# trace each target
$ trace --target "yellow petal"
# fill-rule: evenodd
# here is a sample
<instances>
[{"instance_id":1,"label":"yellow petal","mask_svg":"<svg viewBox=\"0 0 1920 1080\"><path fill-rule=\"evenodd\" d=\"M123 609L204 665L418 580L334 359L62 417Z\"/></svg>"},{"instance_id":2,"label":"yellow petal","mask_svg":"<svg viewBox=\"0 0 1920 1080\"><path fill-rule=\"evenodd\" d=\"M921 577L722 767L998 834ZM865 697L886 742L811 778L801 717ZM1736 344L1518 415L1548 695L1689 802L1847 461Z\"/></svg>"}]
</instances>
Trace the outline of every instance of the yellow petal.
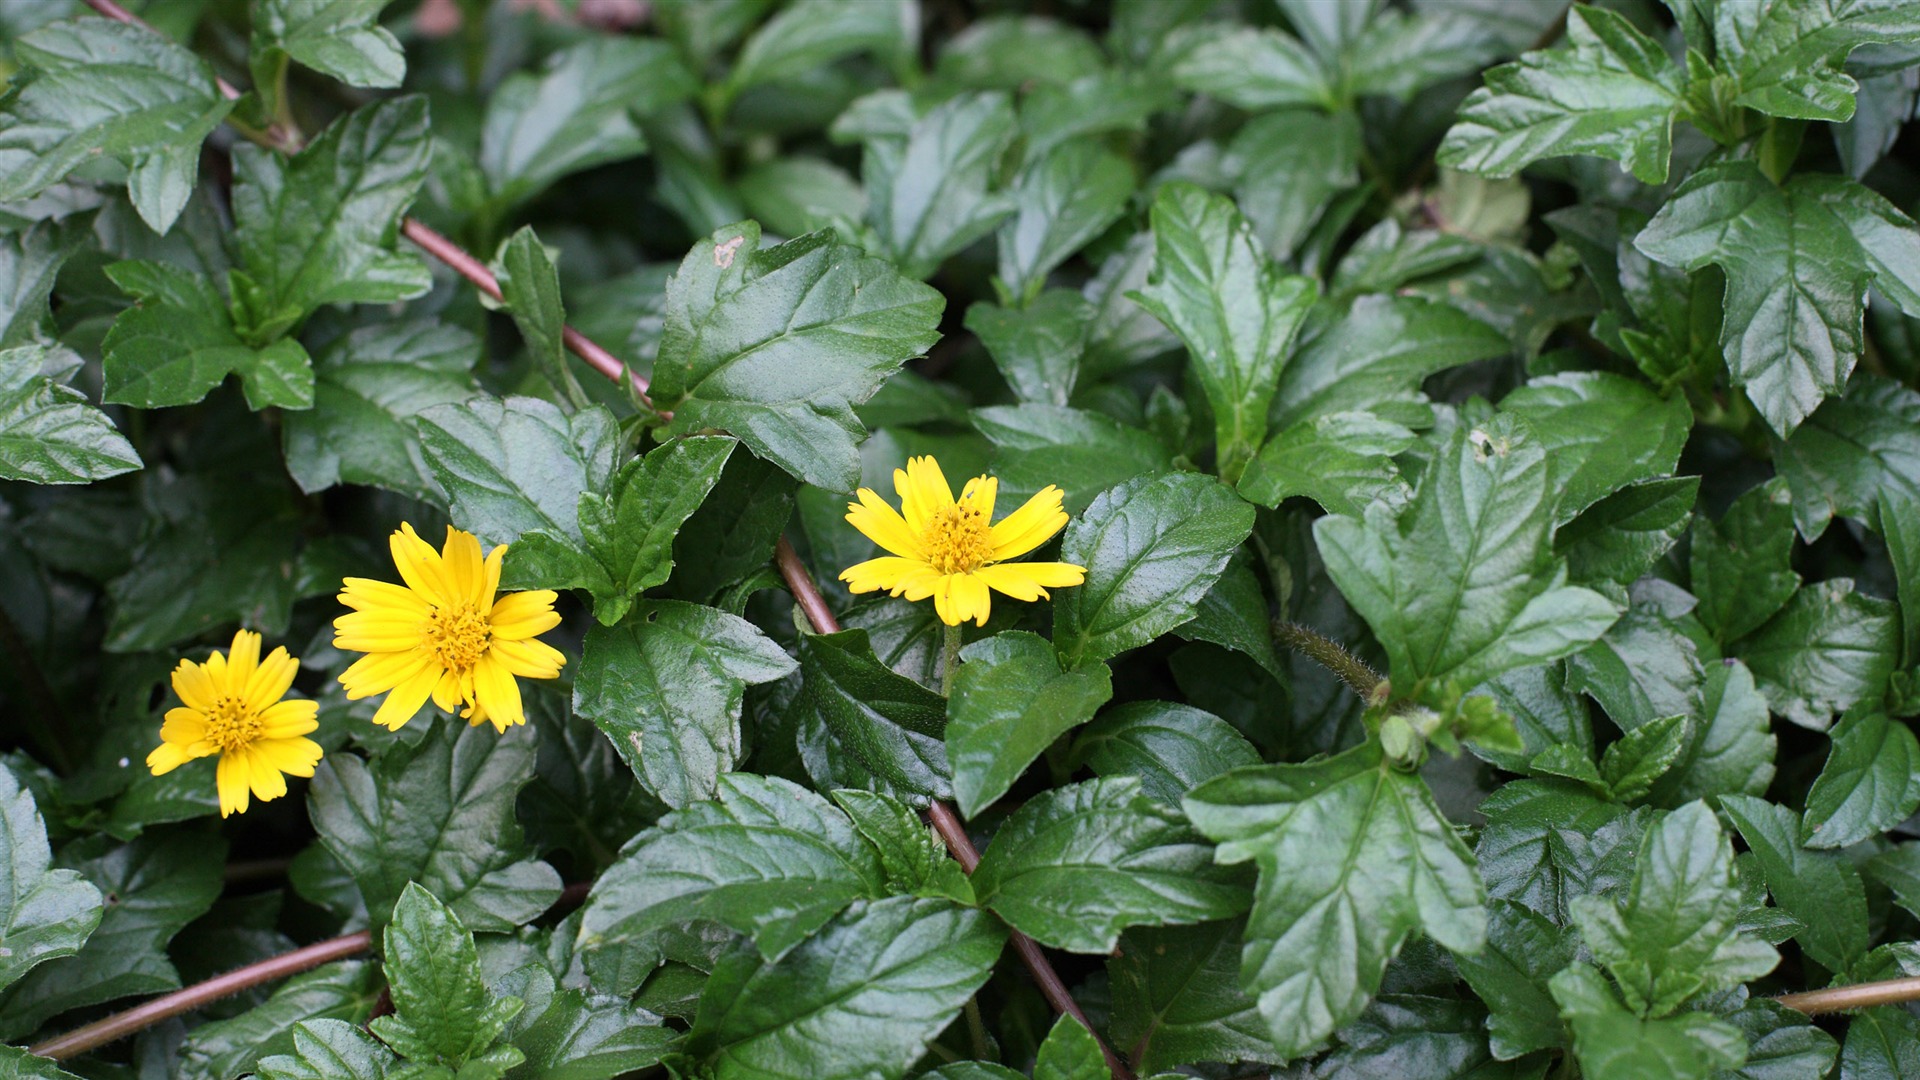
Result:
<instances>
[{"instance_id":1,"label":"yellow petal","mask_svg":"<svg viewBox=\"0 0 1920 1080\"><path fill-rule=\"evenodd\" d=\"M183 703L190 708L204 712L212 709L215 696L210 678L203 666L190 660L181 659L172 674L172 686Z\"/></svg>"},{"instance_id":2,"label":"yellow petal","mask_svg":"<svg viewBox=\"0 0 1920 1080\"><path fill-rule=\"evenodd\" d=\"M287 788L284 777L262 745L258 741L242 751L247 758L250 787L253 795L262 801L270 801L286 794Z\"/></svg>"},{"instance_id":3,"label":"yellow petal","mask_svg":"<svg viewBox=\"0 0 1920 1080\"><path fill-rule=\"evenodd\" d=\"M999 561L1025 554L1048 540L1068 522L1068 516L1062 508L1063 492L1050 484L1002 521L993 525L990 530L994 561Z\"/></svg>"},{"instance_id":4,"label":"yellow petal","mask_svg":"<svg viewBox=\"0 0 1920 1080\"><path fill-rule=\"evenodd\" d=\"M244 812L249 807L250 771L244 754L237 753L222 753L216 772L216 782L222 818Z\"/></svg>"},{"instance_id":5,"label":"yellow petal","mask_svg":"<svg viewBox=\"0 0 1920 1080\"><path fill-rule=\"evenodd\" d=\"M352 612L334 619L336 634L333 643L335 648L359 652L407 652L426 643L424 633L425 617L400 619L369 612Z\"/></svg>"},{"instance_id":6,"label":"yellow petal","mask_svg":"<svg viewBox=\"0 0 1920 1080\"><path fill-rule=\"evenodd\" d=\"M859 563L842 571L838 580L848 583L849 591L858 594L882 589L895 590L894 594L898 595L897 587L903 580L918 574L932 574L931 568L921 561L893 556L886 556Z\"/></svg>"},{"instance_id":7,"label":"yellow petal","mask_svg":"<svg viewBox=\"0 0 1920 1080\"><path fill-rule=\"evenodd\" d=\"M230 695L228 662L226 657L219 651L214 651L202 666L207 678L207 683L212 697L216 700Z\"/></svg>"},{"instance_id":8,"label":"yellow petal","mask_svg":"<svg viewBox=\"0 0 1920 1080\"><path fill-rule=\"evenodd\" d=\"M504 731L506 727L525 723L521 693L511 672L492 656L482 656L474 668L475 699L477 706L485 711L498 729Z\"/></svg>"},{"instance_id":9,"label":"yellow petal","mask_svg":"<svg viewBox=\"0 0 1920 1080\"><path fill-rule=\"evenodd\" d=\"M936 460L929 455L916 458L909 458L904 474L896 469L895 478L896 492L901 496L903 517L916 535L921 534L936 512L953 504L952 490Z\"/></svg>"},{"instance_id":10,"label":"yellow petal","mask_svg":"<svg viewBox=\"0 0 1920 1080\"><path fill-rule=\"evenodd\" d=\"M484 568L480 545L476 536L449 525L441 552L442 562L453 599L473 599L484 581Z\"/></svg>"},{"instance_id":11,"label":"yellow petal","mask_svg":"<svg viewBox=\"0 0 1920 1080\"><path fill-rule=\"evenodd\" d=\"M205 739L207 727L203 713L192 708L176 707L167 711L160 735L164 741L186 747Z\"/></svg>"},{"instance_id":12,"label":"yellow petal","mask_svg":"<svg viewBox=\"0 0 1920 1080\"><path fill-rule=\"evenodd\" d=\"M373 722L394 730L408 722L425 703L441 673L436 665L423 665L416 674L393 689L373 717Z\"/></svg>"},{"instance_id":13,"label":"yellow petal","mask_svg":"<svg viewBox=\"0 0 1920 1080\"><path fill-rule=\"evenodd\" d=\"M341 684L346 687L349 700L356 700L384 692L413 678L424 668L438 669L434 654L425 650L410 650L405 652L371 653L354 662L338 677Z\"/></svg>"},{"instance_id":14,"label":"yellow petal","mask_svg":"<svg viewBox=\"0 0 1920 1080\"><path fill-rule=\"evenodd\" d=\"M982 514L982 520L991 521L996 502L998 481L997 477L981 476L972 479L967 482L960 498L961 502L971 503Z\"/></svg>"},{"instance_id":15,"label":"yellow petal","mask_svg":"<svg viewBox=\"0 0 1920 1080\"><path fill-rule=\"evenodd\" d=\"M259 717L261 724L261 738L271 740L282 740L304 735L317 729L317 703L309 700L289 700L278 702L262 712Z\"/></svg>"},{"instance_id":16,"label":"yellow petal","mask_svg":"<svg viewBox=\"0 0 1920 1080\"><path fill-rule=\"evenodd\" d=\"M1046 588L1080 585L1085 579L1085 568L1073 564L1058 562L1022 562L995 564L981 569L977 574L993 588L1022 600L1032 600L1047 596Z\"/></svg>"},{"instance_id":17,"label":"yellow petal","mask_svg":"<svg viewBox=\"0 0 1920 1080\"><path fill-rule=\"evenodd\" d=\"M185 763L202 755L190 754L183 745L171 742L164 742L147 756L146 764L153 776L163 775Z\"/></svg>"},{"instance_id":18,"label":"yellow petal","mask_svg":"<svg viewBox=\"0 0 1920 1080\"><path fill-rule=\"evenodd\" d=\"M357 610L394 618L403 618L416 621L424 619L432 612L428 598L400 585L366 578L345 578L343 591L337 597L343 605Z\"/></svg>"},{"instance_id":19,"label":"yellow petal","mask_svg":"<svg viewBox=\"0 0 1920 1080\"><path fill-rule=\"evenodd\" d=\"M485 612L492 605L496 596L508 545L502 544L492 550L484 561L481 579L475 589L474 600L478 609Z\"/></svg>"},{"instance_id":20,"label":"yellow petal","mask_svg":"<svg viewBox=\"0 0 1920 1080\"><path fill-rule=\"evenodd\" d=\"M489 617L492 635L495 639L522 640L534 637L558 625L562 619L552 608L558 594L548 590L531 590L525 592L511 593L494 602Z\"/></svg>"},{"instance_id":21,"label":"yellow petal","mask_svg":"<svg viewBox=\"0 0 1920 1080\"><path fill-rule=\"evenodd\" d=\"M441 555L417 536L410 524L403 523L400 529L390 535L390 551L398 570L409 589L434 606L450 606L466 595L456 588L448 573Z\"/></svg>"},{"instance_id":22,"label":"yellow petal","mask_svg":"<svg viewBox=\"0 0 1920 1080\"><path fill-rule=\"evenodd\" d=\"M245 630L240 630L235 633L226 665L229 691L237 696L244 696L245 690L258 667L262 639L260 634Z\"/></svg>"},{"instance_id":23,"label":"yellow petal","mask_svg":"<svg viewBox=\"0 0 1920 1080\"><path fill-rule=\"evenodd\" d=\"M298 662L288 654L284 647L278 647L260 662L246 688L245 700L256 712L264 710L280 700L288 691L299 668Z\"/></svg>"},{"instance_id":24,"label":"yellow petal","mask_svg":"<svg viewBox=\"0 0 1920 1080\"><path fill-rule=\"evenodd\" d=\"M323 755L322 748L312 740L304 738L286 738L281 739L264 739L255 744L258 754L256 761L264 760L277 770L288 775L310 778Z\"/></svg>"},{"instance_id":25,"label":"yellow petal","mask_svg":"<svg viewBox=\"0 0 1920 1080\"><path fill-rule=\"evenodd\" d=\"M543 679L556 678L566 662L566 656L558 650L539 641L505 641L496 639L491 644L489 651L515 676Z\"/></svg>"},{"instance_id":26,"label":"yellow petal","mask_svg":"<svg viewBox=\"0 0 1920 1080\"><path fill-rule=\"evenodd\" d=\"M858 502L848 504L847 522L876 544L898 556L910 558L922 557L922 549L919 538L920 532L871 489L861 488L856 494Z\"/></svg>"},{"instance_id":27,"label":"yellow petal","mask_svg":"<svg viewBox=\"0 0 1920 1080\"><path fill-rule=\"evenodd\" d=\"M449 713L457 713L464 701L460 676L455 672L447 671L435 682L432 693L432 697L436 706Z\"/></svg>"}]
</instances>

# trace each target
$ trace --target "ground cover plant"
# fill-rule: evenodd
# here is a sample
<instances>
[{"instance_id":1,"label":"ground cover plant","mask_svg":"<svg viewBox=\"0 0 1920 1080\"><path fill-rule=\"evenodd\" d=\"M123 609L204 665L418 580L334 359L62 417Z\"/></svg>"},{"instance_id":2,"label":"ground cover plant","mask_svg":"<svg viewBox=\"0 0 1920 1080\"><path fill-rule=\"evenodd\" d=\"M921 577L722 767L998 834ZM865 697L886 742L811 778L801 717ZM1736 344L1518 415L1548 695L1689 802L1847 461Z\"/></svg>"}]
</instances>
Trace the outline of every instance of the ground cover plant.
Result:
<instances>
[{"instance_id":1,"label":"ground cover plant","mask_svg":"<svg viewBox=\"0 0 1920 1080\"><path fill-rule=\"evenodd\" d=\"M1116 1077L1866 1078L1920 1076L1920 597L1920 194L1909 128L1920 92L1920 4L1909 0L1054 0L148 0L4 0L0 210L0 1077L375 1080L620 1077L992 1080Z\"/></svg>"}]
</instances>

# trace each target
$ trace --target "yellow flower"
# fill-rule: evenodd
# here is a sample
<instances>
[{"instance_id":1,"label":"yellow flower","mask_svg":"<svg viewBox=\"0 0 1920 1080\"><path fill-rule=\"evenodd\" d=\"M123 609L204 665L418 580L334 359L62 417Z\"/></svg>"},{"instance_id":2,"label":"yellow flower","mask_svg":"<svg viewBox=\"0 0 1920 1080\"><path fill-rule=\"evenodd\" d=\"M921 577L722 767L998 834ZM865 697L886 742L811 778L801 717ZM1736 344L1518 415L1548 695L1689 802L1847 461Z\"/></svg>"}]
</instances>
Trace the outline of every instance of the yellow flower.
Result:
<instances>
[{"instance_id":1,"label":"yellow flower","mask_svg":"<svg viewBox=\"0 0 1920 1080\"><path fill-rule=\"evenodd\" d=\"M465 703L460 714L474 725L490 720L499 731L526 722L517 677L555 679L567 658L556 649L533 639L561 622L552 606L557 594L543 589L495 597L507 544L496 547L483 561L476 536L449 526L444 547L437 553L405 523L390 538L390 550L405 586L363 578L347 578L338 599L353 611L334 620L336 648L368 653L339 676L351 700L391 691L372 719L393 730L407 723L430 697L449 714Z\"/></svg>"},{"instance_id":2,"label":"yellow flower","mask_svg":"<svg viewBox=\"0 0 1920 1080\"><path fill-rule=\"evenodd\" d=\"M1055 535L1068 521L1059 488L1049 485L1000 522L991 524L998 479L984 476L969 480L957 501L937 462L931 456L909 459L905 470L894 471L894 485L902 505L899 513L871 489L860 488L845 520L893 555L861 562L839 575L854 594L884 589L913 601L933 597L938 615L947 625L958 626L970 617L983 626L989 617L990 588L1026 602L1049 596L1045 588L1078 585L1085 579L1085 568L1067 563L1004 563L1031 551Z\"/></svg>"},{"instance_id":3,"label":"yellow flower","mask_svg":"<svg viewBox=\"0 0 1920 1080\"><path fill-rule=\"evenodd\" d=\"M145 760L153 775L162 775L191 760L218 753L217 786L222 818L249 809L249 792L264 802L280 797L288 790L282 774L311 777L322 755L321 746L304 736L317 729L317 703L309 700L283 700L300 665L282 646L260 660L261 635L242 629L235 634L228 656L215 650L204 665L183 658L172 674L172 684L184 706L168 710L160 733L163 742Z\"/></svg>"}]
</instances>

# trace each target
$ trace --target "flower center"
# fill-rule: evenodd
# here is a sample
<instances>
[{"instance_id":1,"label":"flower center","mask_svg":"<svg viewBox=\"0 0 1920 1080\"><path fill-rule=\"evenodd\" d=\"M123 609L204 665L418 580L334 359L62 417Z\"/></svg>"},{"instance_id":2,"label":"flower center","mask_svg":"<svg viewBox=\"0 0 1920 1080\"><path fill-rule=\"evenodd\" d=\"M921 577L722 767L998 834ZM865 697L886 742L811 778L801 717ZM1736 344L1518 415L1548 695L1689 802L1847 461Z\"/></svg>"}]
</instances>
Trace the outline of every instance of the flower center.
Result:
<instances>
[{"instance_id":1,"label":"flower center","mask_svg":"<svg viewBox=\"0 0 1920 1080\"><path fill-rule=\"evenodd\" d=\"M244 748L260 736L262 725L258 714L243 697L223 696L214 700L211 710L205 714L207 723L206 739L224 752Z\"/></svg>"},{"instance_id":2,"label":"flower center","mask_svg":"<svg viewBox=\"0 0 1920 1080\"><path fill-rule=\"evenodd\" d=\"M487 650L490 643L490 621L470 603L464 602L456 606L435 607L428 618L424 634L426 642L435 652L440 664L447 670L461 672L470 669Z\"/></svg>"},{"instance_id":3,"label":"flower center","mask_svg":"<svg viewBox=\"0 0 1920 1080\"><path fill-rule=\"evenodd\" d=\"M988 522L981 510L967 502L959 502L935 513L927 525L921 538L929 564L940 574L971 573L989 561L992 551Z\"/></svg>"}]
</instances>

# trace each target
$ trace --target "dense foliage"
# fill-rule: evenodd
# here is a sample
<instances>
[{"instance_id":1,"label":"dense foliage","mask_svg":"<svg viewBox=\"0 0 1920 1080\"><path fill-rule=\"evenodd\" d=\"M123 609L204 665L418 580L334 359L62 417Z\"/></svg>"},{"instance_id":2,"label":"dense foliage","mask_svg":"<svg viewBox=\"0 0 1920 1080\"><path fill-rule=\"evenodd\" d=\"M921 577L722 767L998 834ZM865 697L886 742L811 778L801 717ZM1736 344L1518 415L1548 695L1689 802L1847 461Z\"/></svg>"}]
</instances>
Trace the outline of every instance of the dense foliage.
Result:
<instances>
[{"instance_id":1,"label":"dense foliage","mask_svg":"<svg viewBox=\"0 0 1920 1080\"><path fill-rule=\"evenodd\" d=\"M1920 1012L1899 1003L1814 1018L1770 998L1920 972L1920 525L1920 176L1909 166L1920 66L1917 0L808 0L150 0L130 23L102 0L2 0L8 90L0 106L0 1045L0 1076L308 1080L604 1077L1091 1080L1109 1073L1302 1077L1878 1078L1920 1075ZM83 1046L48 1040L135 1003L320 942L325 956ZM964 499L949 521L897 470L930 455Z\"/></svg>"}]
</instances>

